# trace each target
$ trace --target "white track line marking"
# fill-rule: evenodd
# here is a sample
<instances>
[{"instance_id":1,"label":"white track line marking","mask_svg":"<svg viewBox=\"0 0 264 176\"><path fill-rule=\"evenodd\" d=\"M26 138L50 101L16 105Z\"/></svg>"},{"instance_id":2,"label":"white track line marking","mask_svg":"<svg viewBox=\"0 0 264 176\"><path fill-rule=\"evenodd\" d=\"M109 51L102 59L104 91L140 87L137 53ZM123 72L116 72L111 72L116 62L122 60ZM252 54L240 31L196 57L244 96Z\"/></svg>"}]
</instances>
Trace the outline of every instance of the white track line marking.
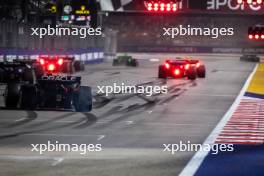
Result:
<instances>
[{"instance_id":1,"label":"white track line marking","mask_svg":"<svg viewBox=\"0 0 264 176\"><path fill-rule=\"evenodd\" d=\"M97 139L97 141L99 141L103 139L104 137L105 139L105 135L99 135Z\"/></svg>"},{"instance_id":2,"label":"white track line marking","mask_svg":"<svg viewBox=\"0 0 264 176\"><path fill-rule=\"evenodd\" d=\"M54 158L55 161L52 163L52 166L55 166L62 162L64 159L65 158Z\"/></svg>"},{"instance_id":3,"label":"white track line marking","mask_svg":"<svg viewBox=\"0 0 264 176\"><path fill-rule=\"evenodd\" d=\"M134 123L133 121L126 121L126 125L130 125Z\"/></svg>"},{"instance_id":4,"label":"white track line marking","mask_svg":"<svg viewBox=\"0 0 264 176\"><path fill-rule=\"evenodd\" d=\"M258 65L257 63L253 71L250 75L247 80L236 99L229 109L225 114L221 120L214 129L204 142L203 145L208 144L213 144L216 140L218 136L221 132L225 125L231 117L233 113L234 113L240 102L246 90L249 85L251 80L257 69ZM179 176L190 176L194 175L200 166L207 155L208 155L209 151L199 151L195 153L195 154L182 171Z\"/></svg>"},{"instance_id":5,"label":"white track line marking","mask_svg":"<svg viewBox=\"0 0 264 176\"><path fill-rule=\"evenodd\" d=\"M14 121L17 122L23 121L29 119L24 117L16 120Z\"/></svg>"}]
</instances>

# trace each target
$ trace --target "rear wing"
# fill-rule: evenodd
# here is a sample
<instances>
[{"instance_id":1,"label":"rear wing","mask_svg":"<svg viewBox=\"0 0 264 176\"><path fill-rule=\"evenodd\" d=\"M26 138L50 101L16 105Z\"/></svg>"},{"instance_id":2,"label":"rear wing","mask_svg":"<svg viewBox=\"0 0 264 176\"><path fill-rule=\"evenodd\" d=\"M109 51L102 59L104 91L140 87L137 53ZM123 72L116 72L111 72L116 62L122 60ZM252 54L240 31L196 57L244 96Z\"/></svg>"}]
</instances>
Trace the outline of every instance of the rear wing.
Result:
<instances>
[{"instance_id":1,"label":"rear wing","mask_svg":"<svg viewBox=\"0 0 264 176\"><path fill-rule=\"evenodd\" d=\"M0 62L0 68L4 70L5 70L9 68L25 67L28 65L27 63L19 62Z\"/></svg>"},{"instance_id":2,"label":"rear wing","mask_svg":"<svg viewBox=\"0 0 264 176\"><path fill-rule=\"evenodd\" d=\"M78 83L80 84L81 82L81 77L73 76L69 76L53 75L45 75L47 76L43 76L38 79L38 82L41 84L64 84L66 85Z\"/></svg>"},{"instance_id":3,"label":"rear wing","mask_svg":"<svg viewBox=\"0 0 264 176\"><path fill-rule=\"evenodd\" d=\"M13 62L15 62L27 64L32 64L36 62L36 60L28 59L14 59Z\"/></svg>"},{"instance_id":4,"label":"rear wing","mask_svg":"<svg viewBox=\"0 0 264 176\"><path fill-rule=\"evenodd\" d=\"M195 64L199 62L199 60L189 60L190 65L191 64Z\"/></svg>"}]
</instances>

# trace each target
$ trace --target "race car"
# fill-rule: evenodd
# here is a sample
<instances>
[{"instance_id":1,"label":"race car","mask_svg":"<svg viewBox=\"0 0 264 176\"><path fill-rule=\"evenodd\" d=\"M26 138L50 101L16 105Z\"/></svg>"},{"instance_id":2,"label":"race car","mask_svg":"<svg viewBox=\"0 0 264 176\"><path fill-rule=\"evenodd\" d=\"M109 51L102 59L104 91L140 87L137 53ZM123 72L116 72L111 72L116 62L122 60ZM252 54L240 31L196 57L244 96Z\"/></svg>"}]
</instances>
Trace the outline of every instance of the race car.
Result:
<instances>
[{"instance_id":1,"label":"race car","mask_svg":"<svg viewBox=\"0 0 264 176\"><path fill-rule=\"evenodd\" d=\"M194 68L190 66L188 62L184 60L166 60L164 64L160 65L159 66L158 78L169 78L167 77L174 78L180 78L187 77L188 79L195 80L197 76L196 77L196 72Z\"/></svg>"},{"instance_id":2,"label":"race car","mask_svg":"<svg viewBox=\"0 0 264 176\"><path fill-rule=\"evenodd\" d=\"M160 65L159 66L158 78L169 78L167 77L176 78L181 78L186 77L191 80L195 80L197 77L204 78L206 74L205 66L199 61L197 60L178 59L177 59L173 59L175 60L166 60L164 64Z\"/></svg>"},{"instance_id":3,"label":"race car","mask_svg":"<svg viewBox=\"0 0 264 176\"><path fill-rule=\"evenodd\" d=\"M92 99L91 88L87 86L81 86L81 77L68 76L54 75L43 75L33 83L13 82L7 84L6 89L4 96L6 108L17 108L25 110L45 109L64 110L74 110L78 112L88 112L92 110Z\"/></svg>"},{"instance_id":4,"label":"race car","mask_svg":"<svg viewBox=\"0 0 264 176\"><path fill-rule=\"evenodd\" d=\"M250 54L245 54L240 57L240 61L255 62L259 62L260 61L260 57L256 56L258 55Z\"/></svg>"},{"instance_id":5,"label":"race car","mask_svg":"<svg viewBox=\"0 0 264 176\"><path fill-rule=\"evenodd\" d=\"M112 65L115 66L125 65L126 66L137 67L139 65L138 60L134 58L131 56L123 55L125 56L119 56L113 60L113 61Z\"/></svg>"}]
</instances>

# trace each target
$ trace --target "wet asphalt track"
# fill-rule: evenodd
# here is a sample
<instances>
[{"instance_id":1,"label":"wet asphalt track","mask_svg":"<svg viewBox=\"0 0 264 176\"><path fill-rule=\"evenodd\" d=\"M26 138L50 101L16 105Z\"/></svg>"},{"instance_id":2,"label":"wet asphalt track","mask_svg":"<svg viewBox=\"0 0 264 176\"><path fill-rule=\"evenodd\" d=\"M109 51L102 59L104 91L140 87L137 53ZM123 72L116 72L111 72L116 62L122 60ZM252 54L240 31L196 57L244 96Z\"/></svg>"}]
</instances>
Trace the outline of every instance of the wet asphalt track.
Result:
<instances>
[{"instance_id":1,"label":"wet asphalt track","mask_svg":"<svg viewBox=\"0 0 264 176\"><path fill-rule=\"evenodd\" d=\"M113 67L107 62L99 65L87 66L85 72L77 74L82 76L83 84L92 85L95 95L97 85L113 85L113 83L131 85L168 85L169 93L165 95L156 95L151 98L143 95L132 94L126 95L111 95L107 97L100 95L94 96L94 110L90 113L81 113L57 111L22 111L0 110L0 176L12 175L27 176L61 175L66 176L81 175L104 176L129 175L133 176L144 175L158 176L177 175L183 168L194 153L190 152L177 152L173 155L163 151L163 144L176 144L182 141L188 141L192 143L201 144L213 129L233 102L254 67L253 63L240 62L237 56L212 56L204 55L200 56L207 68L207 78L190 81L185 79L164 81L157 79L157 69L159 62L150 62L149 59L162 58L162 55L149 55L145 54L137 56L140 60L140 68ZM86 155L81 155L77 152L48 152L42 155L32 151L30 144L45 143L49 140L72 144L101 144L103 151L99 152L91 152Z\"/></svg>"}]
</instances>

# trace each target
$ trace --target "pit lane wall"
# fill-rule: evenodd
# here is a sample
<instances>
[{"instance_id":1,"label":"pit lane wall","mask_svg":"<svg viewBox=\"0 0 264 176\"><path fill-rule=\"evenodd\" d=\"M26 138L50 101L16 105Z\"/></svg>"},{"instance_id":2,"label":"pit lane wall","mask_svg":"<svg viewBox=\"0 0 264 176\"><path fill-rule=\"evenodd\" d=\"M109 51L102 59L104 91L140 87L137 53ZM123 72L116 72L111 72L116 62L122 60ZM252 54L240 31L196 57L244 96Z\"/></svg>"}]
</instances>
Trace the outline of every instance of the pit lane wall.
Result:
<instances>
[{"instance_id":1,"label":"pit lane wall","mask_svg":"<svg viewBox=\"0 0 264 176\"><path fill-rule=\"evenodd\" d=\"M218 47L196 46L119 46L118 48L118 52L136 52L143 53L143 52L147 53L151 52L168 53L222 53L247 54L264 54L264 46L258 48L254 47Z\"/></svg>"},{"instance_id":2,"label":"pit lane wall","mask_svg":"<svg viewBox=\"0 0 264 176\"><path fill-rule=\"evenodd\" d=\"M100 63L104 61L104 53L103 48L93 48L83 49L63 50L35 50L15 49L8 49L0 48L0 61L6 60L19 59L35 59L41 55L61 55L74 56L76 60L80 60L85 62L85 64L89 64Z\"/></svg>"}]
</instances>

